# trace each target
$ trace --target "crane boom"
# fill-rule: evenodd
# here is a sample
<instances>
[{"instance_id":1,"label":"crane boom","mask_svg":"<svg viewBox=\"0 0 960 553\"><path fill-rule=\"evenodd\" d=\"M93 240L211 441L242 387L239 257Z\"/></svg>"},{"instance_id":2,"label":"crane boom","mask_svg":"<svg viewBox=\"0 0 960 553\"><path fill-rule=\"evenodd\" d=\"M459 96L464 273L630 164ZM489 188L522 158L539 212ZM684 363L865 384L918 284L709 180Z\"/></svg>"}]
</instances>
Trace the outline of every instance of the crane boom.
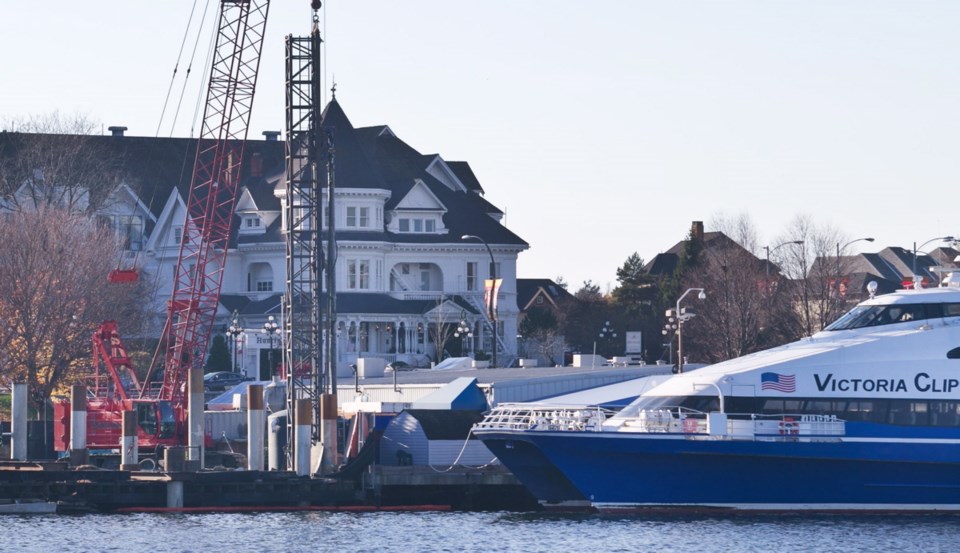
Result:
<instances>
[{"instance_id":1,"label":"crane boom","mask_svg":"<svg viewBox=\"0 0 960 553\"><path fill-rule=\"evenodd\" d=\"M87 443L90 448L112 449L119 443L122 411L135 410L142 447L184 444L186 433L185 382L189 368L200 367L207 349L218 305L240 175L240 167L248 130L270 0L221 0L200 137L198 141L172 295L169 302L160 347L142 383L137 378L115 322L106 320L93 336L93 386L87 406L89 432ZM63 451L69 446L69 403L59 402L55 407L57 435L56 449ZM163 376L158 386L153 384L153 375L160 359L163 363ZM114 281L136 280L111 276Z\"/></svg>"},{"instance_id":2,"label":"crane boom","mask_svg":"<svg viewBox=\"0 0 960 553\"><path fill-rule=\"evenodd\" d=\"M222 0L205 107L195 161L173 290L164 327L165 348L163 382L158 397L173 400L182 400L185 377L189 368L201 366L207 348L219 301L233 214L236 203L241 161L248 130L270 0Z\"/></svg>"}]
</instances>

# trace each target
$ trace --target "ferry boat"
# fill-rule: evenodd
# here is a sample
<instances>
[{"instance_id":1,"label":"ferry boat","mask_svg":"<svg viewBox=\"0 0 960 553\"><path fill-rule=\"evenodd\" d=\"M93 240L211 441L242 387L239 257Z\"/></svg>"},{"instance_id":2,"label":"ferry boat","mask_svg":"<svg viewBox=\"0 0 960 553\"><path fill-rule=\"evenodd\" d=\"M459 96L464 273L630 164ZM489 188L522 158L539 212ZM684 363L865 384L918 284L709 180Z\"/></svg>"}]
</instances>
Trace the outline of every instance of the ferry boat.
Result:
<instances>
[{"instance_id":1,"label":"ferry boat","mask_svg":"<svg viewBox=\"0 0 960 553\"><path fill-rule=\"evenodd\" d=\"M588 408L549 409L524 404L500 405L475 426L473 433L545 503L584 500L601 511L665 508L850 511L960 510L960 274L948 274L940 288L907 290L874 297L875 283L870 288L871 296L821 332L799 341L675 376L647 392L615 415Z\"/></svg>"}]
</instances>

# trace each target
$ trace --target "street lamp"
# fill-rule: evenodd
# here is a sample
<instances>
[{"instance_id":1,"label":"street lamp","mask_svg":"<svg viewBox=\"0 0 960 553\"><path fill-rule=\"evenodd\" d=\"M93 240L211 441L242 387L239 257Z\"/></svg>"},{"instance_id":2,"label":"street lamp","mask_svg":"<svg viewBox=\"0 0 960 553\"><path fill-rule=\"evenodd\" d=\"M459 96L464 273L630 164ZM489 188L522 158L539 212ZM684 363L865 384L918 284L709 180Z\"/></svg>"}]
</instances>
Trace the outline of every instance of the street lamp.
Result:
<instances>
[{"instance_id":1,"label":"street lamp","mask_svg":"<svg viewBox=\"0 0 960 553\"><path fill-rule=\"evenodd\" d=\"M476 240L482 243L487 249L490 259L490 290L487 309L493 334L492 339L492 367L497 368L497 352L498 348L497 343L498 333L496 311L496 299L494 294L496 291L496 286L495 263L491 248L485 240L479 236L466 234L461 236L461 240Z\"/></svg>"},{"instance_id":2,"label":"street lamp","mask_svg":"<svg viewBox=\"0 0 960 553\"><path fill-rule=\"evenodd\" d=\"M462 317L459 323L455 330L454 335L455 337L460 339L461 351L461 356L465 355L464 354L464 340L467 338L472 338L472 333L471 328L465 320Z\"/></svg>"},{"instance_id":3,"label":"street lamp","mask_svg":"<svg viewBox=\"0 0 960 553\"><path fill-rule=\"evenodd\" d=\"M841 249L846 249L846 247L860 241L874 242L875 238L871 237L865 237L852 240L842 245L838 241L837 245L836 260L836 293L837 301L839 302L841 297L840 290L840 282L841 274L840 257Z\"/></svg>"},{"instance_id":4,"label":"street lamp","mask_svg":"<svg viewBox=\"0 0 960 553\"><path fill-rule=\"evenodd\" d=\"M238 313L235 309L233 313L231 323L227 330L227 334L231 336L234 347L233 372L238 372L238 354L239 338L245 332L240 322Z\"/></svg>"},{"instance_id":5,"label":"street lamp","mask_svg":"<svg viewBox=\"0 0 960 553\"><path fill-rule=\"evenodd\" d=\"M921 281L921 280L917 278L917 255L918 247L916 242L914 242L913 247L912 274L914 282L914 289L917 289ZM946 236L934 238L920 244L919 249L930 243L936 241L955 241L954 236Z\"/></svg>"},{"instance_id":6,"label":"street lamp","mask_svg":"<svg viewBox=\"0 0 960 553\"><path fill-rule=\"evenodd\" d=\"M788 245L802 245L804 242L801 240L794 241L788 241L777 245L772 248L768 246L764 246L765 250L765 260L766 280L769 281L770 275L770 261L769 261L771 252L774 252L781 247Z\"/></svg>"},{"instance_id":7,"label":"street lamp","mask_svg":"<svg viewBox=\"0 0 960 553\"><path fill-rule=\"evenodd\" d=\"M677 348L678 354L678 373L682 373L684 362L682 344L682 333L683 323L690 318L694 315L681 312L681 302L690 292L699 291L698 299L702 301L706 299L705 289L701 288L689 288L677 299L675 314L678 320L677 337L678 335L678 344Z\"/></svg>"},{"instance_id":8,"label":"street lamp","mask_svg":"<svg viewBox=\"0 0 960 553\"><path fill-rule=\"evenodd\" d=\"M273 359L273 338L279 331L279 325L275 320L274 316L270 315L264 324L262 330L264 333L268 335L269 343L268 355L269 373L272 380L275 370Z\"/></svg>"},{"instance_id":9,"label":"street lamp","mask_svg":"<svg viewBox=\"0 0 960 553\"><path fill-rule=\"evenodd\" d=\"M674 337L677 333L679 326L679 321L668 314L668 320L661 332L663 336L668 339L668 344L663 344L668 346L668 362L671 366L673 363L673 341Z\"/></svg>"}]
</instances>

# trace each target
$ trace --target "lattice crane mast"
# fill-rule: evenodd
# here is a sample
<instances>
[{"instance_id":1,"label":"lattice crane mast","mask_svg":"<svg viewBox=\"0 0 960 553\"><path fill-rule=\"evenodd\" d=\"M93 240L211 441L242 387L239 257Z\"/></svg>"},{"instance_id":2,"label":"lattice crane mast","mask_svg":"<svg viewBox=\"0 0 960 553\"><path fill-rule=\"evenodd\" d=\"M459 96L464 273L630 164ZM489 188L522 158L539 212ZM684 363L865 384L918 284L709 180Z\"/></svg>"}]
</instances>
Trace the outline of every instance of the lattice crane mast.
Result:
<instances>
[{"instance_id":1,"label":"lattice crane mast","mask_svg":"<svg viewBox=\"0 0 960 553\"><path fill-rule=\"evenodd\" d=\"M136 409L142 446L185 444L186 432L185 383L189 368L201 366L207 349L219 301L232 219L237 197L241 161L247 136L270 0L221 0L201 129L194 164L172 295L170 299L160 347L143 382L137 381L115 322L104 322L93 337L95 377L93 392L95 397L88 401L88 446L94 448L117 448L120 436L119 422L123 410ZM57 433L69 443L69 428ZM162 363L162 380L156 367Z\"/></svg>"}]
</instances>

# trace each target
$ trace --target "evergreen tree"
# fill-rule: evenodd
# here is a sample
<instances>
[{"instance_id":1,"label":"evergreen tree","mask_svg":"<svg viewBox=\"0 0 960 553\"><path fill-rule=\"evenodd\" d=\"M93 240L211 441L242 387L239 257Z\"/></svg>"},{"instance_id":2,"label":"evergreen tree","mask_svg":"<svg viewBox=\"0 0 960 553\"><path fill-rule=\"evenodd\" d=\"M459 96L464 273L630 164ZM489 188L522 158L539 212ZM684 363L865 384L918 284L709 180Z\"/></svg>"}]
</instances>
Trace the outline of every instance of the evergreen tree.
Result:
<instances>
[{"instance_id":1,"label":"evergreen tree","mask_svg":"<svg viewBox=\"0 0 960 553\"><path fill-rule=\"evenodd\" d=\"M225 337L219 334L212 337L211 345L205 367L205 372L210 372L230 370L231 364L230 352Z\"/></svg>"}]
</instances>

